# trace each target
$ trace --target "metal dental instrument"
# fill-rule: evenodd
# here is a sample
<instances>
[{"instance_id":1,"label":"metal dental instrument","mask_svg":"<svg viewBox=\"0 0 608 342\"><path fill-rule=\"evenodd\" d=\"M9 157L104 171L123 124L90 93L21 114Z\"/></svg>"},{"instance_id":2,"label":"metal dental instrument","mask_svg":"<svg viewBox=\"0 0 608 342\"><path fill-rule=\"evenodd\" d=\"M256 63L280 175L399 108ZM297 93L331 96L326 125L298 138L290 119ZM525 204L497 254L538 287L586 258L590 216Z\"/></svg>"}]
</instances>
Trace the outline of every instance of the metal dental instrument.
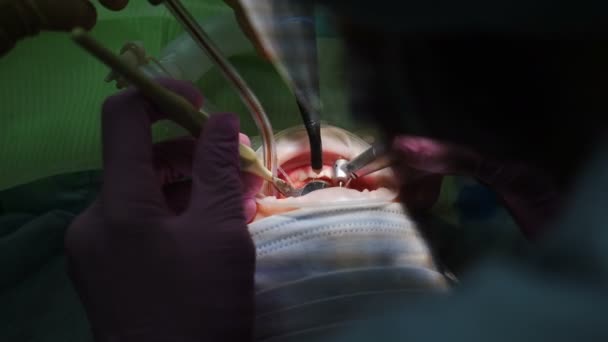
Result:
<instances>
[{"instance_id":1,"label":"metal dental instrument","mask_svg":"<svg viewBox=\"0 0 608 342\"><path fill-rule=\"evenodd\" d=\"M321 190L332 186L326 182L322 181L312 181L304 186L300 191L299 196L303 196L309 194L309 193L317 190Z\"/></svg>"},{"instance_id":2,"label":"metal dental instrument","mask_svg":"<svg viewBox=\"0 0 608 342\"><path fill-rule=\"evenodd\" d=\"M201 49L206 52L209 57L235 89L246 106L251 113L261 134L264 143L263 156L265 165L270 168L273 175L276 175L276 153L274 149L273 134L271 126L264 109L257 97L245 81L226 57L222 54L200 25L189 12L180 0L149 0L150 3L154 5L164 4L174 17L190 35L194 42L198 44Z\"/></svg>"},{"instance_id":3,"label":"metal dental instrument","mask_svg":"<svg viewBox=\"0 0 608 342\"><path fill-rule=\"evenodd\" d=\"M362 177L391 166L394 164L394 159L391 153L387 151L385 147L379 144L375 144L354 158L349 161L342 159L337 160L334 165L332 179L339 184L346 184L348 181Z\"/></svg>"},{"instance_id":4,"label":"metal dental instrument","mask_svg":"<svg viewBox=\"0 0 608 342\"><path fill-rule=\"evenodd\" d=\"M318 190L320 190L331 187L333 186L329 183L325 181L320 180L316 180L308 183L304 186L300 188L294 189L290 192L288 197L297 197L304 196L312 192Z\"/></svg>"},{"instance_id":5,"label":"metal dental instrument","mask_svg":"<svg viewBox=\"0 0 608 342\"><path fill-rule=\"evenodd\" d=\"M138 88L146 97L167 114L172 115L175 121L190 132L194 136L198 136L207 118L206 114L195 109L187 100L154 82L147 77L138 69L128 64L81 29L76 28L72 33L73 40L92 55L123 77L132 85ZM240 144L239 151L242 170L257 175L271 183L280 192L286 196L290 196L296 192L287 182L274 176L261 162L254 151L248 146Z\"/></svg>"}]
</instances>

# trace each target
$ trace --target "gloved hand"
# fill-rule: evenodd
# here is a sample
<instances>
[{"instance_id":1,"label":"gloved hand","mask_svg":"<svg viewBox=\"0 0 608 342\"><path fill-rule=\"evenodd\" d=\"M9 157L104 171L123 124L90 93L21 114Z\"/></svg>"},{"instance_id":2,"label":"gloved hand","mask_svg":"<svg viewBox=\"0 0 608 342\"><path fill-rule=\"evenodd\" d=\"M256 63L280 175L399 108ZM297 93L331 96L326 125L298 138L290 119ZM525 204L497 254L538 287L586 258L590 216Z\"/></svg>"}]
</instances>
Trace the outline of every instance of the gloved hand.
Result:
<instances>
[{"instance_id":1,"label":"gloved hand","mask_svg":"<svg viewBox=\"0 0 608 342\"><path fill-rule=\"evenodd\" d=\"M402 195L404 201L413 212L427 212L436 202L440 193L443 175L472 175L476 169L481 157L472 151L462 147L447 143L439 142L428 138L413 136L400 136L395 139L393 147L400 158L400 179L404 181Z\"/></svg>"},{"instance_id":2,"label":"gloved hand","mask_svg":"<svg viewBox=\"0 0 608 342\"><path fill-rule=\"evenodd\" d=\"M192 174L192 163L194 156L196 145L196 139L189 137L185 137L154 144L154 164L158 173L159 180L169 207L176 214L180 214L187 208L191 194L192 184L191 180ZM262 179L250 173L241 173L241 181L243 185L243 208L247 224L255 218L257 211L257 206L255 198L256 194L260 191L263 183ZM250 138L241 133L239 137L240 143L250 146Z\"/></svg>"},{"instance_id":3,"label":"gloved hand","mask_svg":"<svg viewBox=\"0 0 608 342\"><path fill-rule=\"evenodd\" d=\"M96 8L89 0L32 0L28 1L20 0L0 0L0 43L0 56L12 49L18 40L38 34L41 30L58 31L68 31L76 27L91 28L95 25L97 18ZM121 10L127 5L129 0L98 0L106 8L114 10Z\"/></svg>"},{"instance_id":4,"label":"gloved hand","mask_svg":"<svg viewBox=\"0 0 608 342\"><path fill-rule=\"evenodd\" d=\"M167 173L157 170L162 164L155 158L150 127L151 123L163 118L137 91L130 89L104 102L102 122L103 140L104 184L99 198L71 224L65 238L70 276L86 310L96 341L248 341L252 333L255 249L247 229L243 208L243 186L239 170L238 142L239 138L239 123L235 116L228 114L214 116L208 122L193 151L191 193L187 205L176 214L160 186ZM201 97L193 87L184 82L161 80L161 84L188 99L195 105L201 106ZM187 150L184 155L173 158L188 163Z\"/></svg>"},{"instance_id":5,"label":"gloved hand","mask_svg":"<svg viewBox=\"0 0 608 342\"><path fill-rule=\"evenodd\" d=\"M469 148L422 137L402 136L395 139L393 147L400 157L400 171L405 183L403 193L405 203L415 210L429 210L439 196L442 175L470 176L484 184L496 193L510 212L524 234L529 238L536 238L558 212L562 201L562 196L550 175L527 164L495 160L477 153Z\"/></svg>"}]
</instances>

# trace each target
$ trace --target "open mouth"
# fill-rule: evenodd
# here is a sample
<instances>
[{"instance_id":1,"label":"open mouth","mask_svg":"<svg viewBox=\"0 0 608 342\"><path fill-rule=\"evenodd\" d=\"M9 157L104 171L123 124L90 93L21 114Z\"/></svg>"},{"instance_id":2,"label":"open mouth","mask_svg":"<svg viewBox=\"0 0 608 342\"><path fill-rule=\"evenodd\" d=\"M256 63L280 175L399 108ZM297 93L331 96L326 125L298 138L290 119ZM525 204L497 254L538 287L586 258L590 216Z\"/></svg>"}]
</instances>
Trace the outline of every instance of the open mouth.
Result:
<instances>
[{"instance_id":1,"label":"open mouth","mask_svg":"<svg viewBox=\"0 0 608 342\"><path fill-rule=\"evenodd\" d=\"M280 165L280 167L283 171L278 177L287 181L296 188L299 189L314 181L318 181L325 182L331 186L336 186L332 177L334 163L340 159L349 159L349 157L328 150L323 153L323 158L324 164L321 172L317 173L313 171L310 165L310 153L304 153L295 156L291 159ZM370 190L375 190L381 186L374 177L364 177L351 180L346 187L350 189L354 189L359 191ZM331 146L325 148L330 150Z\"/></svg>"},{"instance_id":2,"label":"open mouth","mask_svg":"<svg viewBox=\"0 0 608 342\"><path fill-rule=\"evenodd\" d=\"M394 201L397 196L397 192L391 185L396 177L389 168L372 174L349 181L344 187L340 187L332 180L333 166L336 160L341 159L350 160L368 148L369 144L349 132L335 127L328 126L322 128L321 132L323 141L323 161L324 165L321 172L317 173L313 171L310 165L310 153L306 133L303 128L295 128L277 136L277 152L280 171L278 176L289 183L297 189L301 189L311 182L326 182L328 187L308 193L299 197L269 196L259 196L258 205L260 210L266 210L269 214L306 207L313 207L341 205L361 205L373 203L386 203Z\"/></svg>"}]
</instances>

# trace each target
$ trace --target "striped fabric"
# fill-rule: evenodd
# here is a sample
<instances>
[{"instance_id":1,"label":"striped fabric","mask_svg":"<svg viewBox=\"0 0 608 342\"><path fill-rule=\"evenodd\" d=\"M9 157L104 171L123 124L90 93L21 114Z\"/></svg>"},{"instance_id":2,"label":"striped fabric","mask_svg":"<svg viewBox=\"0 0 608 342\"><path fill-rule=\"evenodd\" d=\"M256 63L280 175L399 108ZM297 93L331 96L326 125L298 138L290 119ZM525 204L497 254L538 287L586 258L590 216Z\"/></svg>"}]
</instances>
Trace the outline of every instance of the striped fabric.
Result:
<instances>
[{"instance_id":1,"label":"striped fabric","mask_svg":"<svg viewBox=\"0 0 608 342\"><path fill-rule=\"evenodd\" d=\"M365 307L383 301L389 304L397 297L404 300L414 300L422 294L445 293L448 287L447 279L437 269L427 246L399 203L381 205L332 208L309 208L272 216L253 223L249 228L256 247L256 340L288 340L294 335L300 336L314 330L323 336L326 327L371 318Z\"/></svg>"},{"instance_id":2,"label":"striped fabric","mask_svg":"<svg viewBox=\"0 0 608 342\"><path fill-rule=\"evenodd\" d=\"M257 37L271 61L297 97L309 112L319 112L321 108L319 89L319 82L316 34L316 22L314 18L314 1L284 0L242 0L241 5Z\"/></svg>"}]
</instances>

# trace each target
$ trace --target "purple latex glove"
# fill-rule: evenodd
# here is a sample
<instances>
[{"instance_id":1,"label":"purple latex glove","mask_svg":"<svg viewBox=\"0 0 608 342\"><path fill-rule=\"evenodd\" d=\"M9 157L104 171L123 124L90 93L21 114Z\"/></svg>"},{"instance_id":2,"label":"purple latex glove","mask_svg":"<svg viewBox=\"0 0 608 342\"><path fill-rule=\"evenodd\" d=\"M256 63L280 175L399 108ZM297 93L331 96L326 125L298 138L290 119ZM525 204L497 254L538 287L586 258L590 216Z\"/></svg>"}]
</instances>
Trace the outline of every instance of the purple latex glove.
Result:
<instances>
[{"instance_id":1,"label":"purple latex glove","mask_svg":"<svg viewBox=\"0 0 608 342\"><path fill-rule=\"evenodd\" d=\"M187 209L191 194L192 185L191 181L184 181L192 177L192 163L197 140L191 137L184 137L155 144L154 149L154 164L157 170L160 184L162 185L164 194L168 205L175 214L179 214ZM241 173L241 179L243 186L243 205L246 221L249 223L254 219L257 212L257 206L255 198L256 194L260 191L263 184L262 179L250 173ZM250 139L245 135L241 133L239 137L240 142L246 145L250 146Z\"/></svg>"},{"instance_id":2,"label":"purple latex glove","mask_svg":"<svg viewBox=\"0 0 608 342\"><path fill-rule=\"evenodd\" d=\"M561 196L550 175L527 164L498 161L482 156L468 148L423 137L409 136L396 137L393 147L400 157L400 171L405 182L403 186L403 195L405 203L417 210L428 210L436 201L439 195L441 180L437 181L437 176L448 175L468 176L473 177L495 191L520 227L523 234L530 238L536 238L557 214L561 205Z\"/></svg>"},{"instance_id":3,"label":"purple latex glove","mask_svg":"<svg viewBox=\"0 0 608 342\"><path fill-rule=\"evenodd\" d=\"M107 100L103 108L103 140L104 184L99 198L71 224L66 239L69 273L85 307L96 341L248 341L252 335L255 250L247 228L243 207L243 187L240 173L238 152L239 124L235 116L228 114L214 116L208 122L193 151L191 194L186 207L175 213L160 185L164 177L154 152L150 127L151 123L163 118L137 91L130 89ZM201 105L201 95L189 83L161 80L161 84L188 99L195 105Z\"/></svg>"}]
</instances>

